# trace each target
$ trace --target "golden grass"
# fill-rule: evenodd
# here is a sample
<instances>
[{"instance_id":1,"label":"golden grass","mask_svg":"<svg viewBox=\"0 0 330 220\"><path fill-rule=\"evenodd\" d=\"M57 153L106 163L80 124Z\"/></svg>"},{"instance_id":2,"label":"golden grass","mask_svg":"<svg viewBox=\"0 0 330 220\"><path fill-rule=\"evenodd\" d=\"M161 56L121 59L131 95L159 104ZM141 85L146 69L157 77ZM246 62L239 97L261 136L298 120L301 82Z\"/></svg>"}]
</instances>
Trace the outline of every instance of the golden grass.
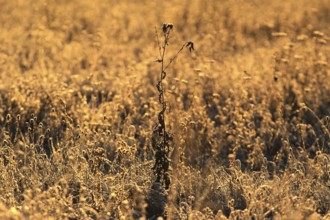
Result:
<instances>
[{"instance_id":1,"label":"golden grass","mask_svg":"<svg viewBox=\"0 0 330 220\"><path fill-rule=\"evenodd\" d=\"M330 5L327 0L270 1L252 0L204 1L200 0L186 1L128 1L79 0L66 1L17 0L13 1L0 1L0 183L0 219L154 219L159 215L172 219L329 219L330 195L330 68ZM165 114L166 130L173 135L169 151L169 172L171 181L168 191L156 179L153 170L155 155L152 139L159 111L157 84L159 80L158 46L155 37L155 26L162 32L162 23L174 23L165 59L171 59L184 43L191 40L195 43L195 51L183 50L167 69L167 77L162 81L167 107Z\"/></svg>"}]
</instances>

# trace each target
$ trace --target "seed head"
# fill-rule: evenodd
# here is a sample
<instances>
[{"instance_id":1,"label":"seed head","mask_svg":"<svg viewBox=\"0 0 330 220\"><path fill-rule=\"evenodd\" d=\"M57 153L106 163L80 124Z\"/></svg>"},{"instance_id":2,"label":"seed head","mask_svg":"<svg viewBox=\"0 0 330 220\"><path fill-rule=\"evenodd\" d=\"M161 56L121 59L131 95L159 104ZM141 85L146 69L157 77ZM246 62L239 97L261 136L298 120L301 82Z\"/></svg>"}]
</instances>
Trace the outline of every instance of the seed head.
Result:
<instances>
[{"instance_id":1,"label":"seed head","mask_svg":"<svg viewBox=\"0 0 330 220\"><path fill-rule=\"evenodd\" d=\"M172 23L167 23L169 24L165 23L164 23L162 27L162 30L164 34L167 33L168 30L172 30L174 26Z\"/></svg>"},{"instance_id":2,"label":"seed head","mask_svg":"<svg viewBox=\"0 0 330 220\"><path fill-rule=\"evenodd\" d=\"M11 115L9 114L8 113L6 117L6 121L8 124L11 120Z\"/></svg>"},{"instance_id":3,"label":"seed head","mask_svg":"<svg viewBox=\"0 0 330 220\"><path fill-rule=\"evenodd\" d=\"M194 49L194 45L193 41L188 41L190 42L187 42L186 46L189 50L191 53Z\"/></svg>"}]
</instances>

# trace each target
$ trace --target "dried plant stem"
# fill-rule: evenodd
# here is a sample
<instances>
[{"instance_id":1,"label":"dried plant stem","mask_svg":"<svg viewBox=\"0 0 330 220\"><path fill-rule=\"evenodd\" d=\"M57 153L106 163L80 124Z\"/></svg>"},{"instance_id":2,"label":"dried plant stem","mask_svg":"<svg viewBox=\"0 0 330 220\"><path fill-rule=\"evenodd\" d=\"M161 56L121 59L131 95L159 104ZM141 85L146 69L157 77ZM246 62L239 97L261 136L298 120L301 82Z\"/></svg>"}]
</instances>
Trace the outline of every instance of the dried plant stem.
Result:
<instances>
[{"instance_id":1,"label":"dried plant stem","mask_svg":"<svg viewBox=\"0 0 330 220\"><path fill-rule=\"evenodd\" d=\"M169 39L170 34L173 29L173 24L163 24L162 30L164 42L161 45L158 35L157 28L155 28L156 33L156 37L159 50L159 58L155 60L161 64L160 74L160 78L156 86L159 94L158 101L161 106L161 110L158 114L158 122L157 126L154 130L152 139L153 147L155 151L155 163L153 169L154 173L156 177L156 182L160 182L164 185L167 190L170 186L170 177L169 173L170 161L169 157L170 147L170 141L172 141L172 136L166 129L165 117L165 113L167 108L167 103L165 99L165 93L164 88L163 81L166 77L166 70L173 62L184 48L187 47L191 52L194 48L193 42L190 41L184 44L178 51L169 61L167 65L165 65L165 56L169 43Z\"/></svg>"},{"instance_id":2,"label":"dried plant stem","mask_svg":"<svg viewBox=\"0 0 330 220\"><path fill-rule=\"evenodd\" d=\"M168 43L170 31L171 29L166 28L166 30L163 29L164 41L162 45L160 44L157 31L156 29L157 41L159 47L160 59L158 60L161 64L160 79L156 86L159 93L159 102L161 106L161 110L158 114L158 125L153 134L158 134L161 139L158 143L154 135L153 136L154 142L154 148L156 153L155 158L155 163L154 167L153 167L157 182L162 182L166 189L168 189L170 185L170 178L168 173L169 167L169 148L170 134L166 131L165 116L166 107L166 103L164 95L164 90L163 81L166 77L166 73L164 67L164 62L166 50Z\"/></svg>"}]
</instances>

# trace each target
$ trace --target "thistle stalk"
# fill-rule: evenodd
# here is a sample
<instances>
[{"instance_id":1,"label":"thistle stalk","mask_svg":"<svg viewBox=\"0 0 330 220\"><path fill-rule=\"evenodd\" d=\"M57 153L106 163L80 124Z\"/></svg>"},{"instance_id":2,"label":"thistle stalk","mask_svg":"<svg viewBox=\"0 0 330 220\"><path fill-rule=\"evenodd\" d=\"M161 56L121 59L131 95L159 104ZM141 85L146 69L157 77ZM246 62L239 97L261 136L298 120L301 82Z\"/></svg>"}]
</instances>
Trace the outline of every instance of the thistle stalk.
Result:
<instances>
[{"instance_id":1,"label":"thistle stalk","mask_svg":"<svg viewBox=\"0 0 330 220\"><path fill-rule=\"evenodd\" d=\"M153 147L155 151L155 163L153 167L154 174L156 178L156 182L161 182L165 188L165 189L169 189L171 181L169 172L170 162L169 156L170 148L170 143L173 139L171 134L166 130L165 115L167 104L165 97L165 92L164 88L163 81L166 77L167 73L166 72L168 68L178 56L182 50L186 47L188 48L190 52L195 49L194 48L193 42L190 41L184 44L172 58L171 57L169 61L165 66L165 55L169 44L170 34L173 30L173 24L163 24L162 28L163 40L162 44L160 44L157 29L156 30L156 37L159 50L159 59L155 60L161 64L160 73L160 78L156 86L159 94L158 101L161 106L161 110L158 114L158 122L153 132L152 141Z\"/></svg>"}]
</instances>

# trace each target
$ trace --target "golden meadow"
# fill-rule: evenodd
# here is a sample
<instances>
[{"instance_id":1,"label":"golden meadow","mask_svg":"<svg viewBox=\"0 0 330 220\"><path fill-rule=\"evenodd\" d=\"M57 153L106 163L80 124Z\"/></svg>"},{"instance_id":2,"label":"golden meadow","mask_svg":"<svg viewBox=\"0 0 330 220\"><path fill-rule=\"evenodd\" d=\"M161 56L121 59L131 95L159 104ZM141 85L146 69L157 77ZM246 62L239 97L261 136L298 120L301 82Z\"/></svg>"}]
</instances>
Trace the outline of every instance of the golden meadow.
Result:
<instances>
[{"instance_id":1,"label":"golden meadow","mask_svg":"<svg viewBox=\"0 0 330 220\"><path fill-rule=\"evenodd\" d=\"M329 219L330 197L330 42L330 2L326 0L280 0L276 1L248 0L187 1L71 0L44 1L38 0L0 0L0 219L219 219ZM163 37L162 23L173 23L164 58L165 63L172 61L162 82L166 107L163 120L171 136L166 157L169 162L167 173L171 181L168 189L156 177L154 168L157 149L163 145L154 145L155 128L159 122L157 118L162 109L157 88L161 72L156 31L161 45ZM190 41L194 42L194 50L185 47L176 58L171 60L185 43Z\"/></svg>"}]
</instances>

